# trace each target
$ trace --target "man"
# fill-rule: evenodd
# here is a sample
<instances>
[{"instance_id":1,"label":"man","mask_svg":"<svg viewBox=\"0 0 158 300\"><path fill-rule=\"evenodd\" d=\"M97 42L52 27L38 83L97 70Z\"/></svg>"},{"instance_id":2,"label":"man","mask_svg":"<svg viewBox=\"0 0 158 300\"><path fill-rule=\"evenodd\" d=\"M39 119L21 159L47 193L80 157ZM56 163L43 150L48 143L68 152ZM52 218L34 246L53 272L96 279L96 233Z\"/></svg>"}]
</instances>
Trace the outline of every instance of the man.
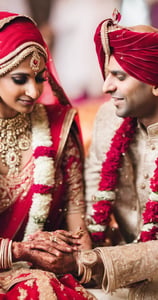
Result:
<instances>
[{"instance_id":1,"label":"man","mask_svg":"<svg viewBox=\"0 0 158 300\"><path fill-rule=\"evenodd\" d=\"M101 107L96 119L90 153L86 166L87 197L89 218L91 223L89 227L95 240L98 235L98 242L110 240L112 245L116 245L116 236L118 244L129 244L114 247L98 248L103 261L106 275L102 285L109 292L125 286L125 290L117 290L114 297L121 293L121 299L126 299L129 295L135 299L154 299L158 292L156 285L157 280L153 278L157 271L157 250L158 242L153 240L157 239L158 214L157 195L158 188L157 184L158 130L158 30L148 26L136 26L132 28L122 28L117 23L121 17L116 11L115 20L109 19L104 21L98 26L95 36L96 49L104 79L103 91L111 95L112 103L106 103ZM99 206L94 205L91 212L92 200L92 195L98 205L103 202L112 207L106 219L98 221L97 217L100 212ZM111 216L115 216L114 220L112 225Z\"/></svg>"},{"instance_id":2,"label":"man","mask_svg":"<svg viewBox=\"0 0 158 300\"><path fill-rule=\"evenodd\" d=\"M158 240L158 118L158 30L148 26L137 26L130 28L120 27L117 23L121 16L116 12L114 20L110 19L104 21L98 26L95 36L96 48L101 68L105 81L103 87L104 93L110 93L112 100L104 104L99 111L96 119L90 153L86 166L86 175L87 189L86 193L88 206L88 226L95 243L100 246L86 252L82 251L77 257L74 269L78 274L81 283L89 283L92 277L102 284L103 289L108 293L103 299L157 299L158 291Z\"/></svg>"},{"instance_id":3,"label":"man","mask_svg":"<svg viewBox=\"0 0 158 300\"><path fill-rule=\"evenodd\" d=\"M89 229L95 242L99 245L118 245L115 247L100 247L94 250L102 258L105 273L102 283L107 292L116 291L111 299L128 299L156 299L158 292L157 286L158 282L157 251L158 243L157 239L158 223L158 151L158 29L148 26L135 26L131 28L119 27L118 22L121 16L115 11L114 20L110 19L104 21L98 26L95 36L96 50L104 79L103 92L111 95L111 101L104 104L100 109L97 115L93 133L93 138L89 157L86 164L86 177L87 189L86 193L88 208ZM98 262L92 269L95 274Z\"/></svg>"}]
</instances>

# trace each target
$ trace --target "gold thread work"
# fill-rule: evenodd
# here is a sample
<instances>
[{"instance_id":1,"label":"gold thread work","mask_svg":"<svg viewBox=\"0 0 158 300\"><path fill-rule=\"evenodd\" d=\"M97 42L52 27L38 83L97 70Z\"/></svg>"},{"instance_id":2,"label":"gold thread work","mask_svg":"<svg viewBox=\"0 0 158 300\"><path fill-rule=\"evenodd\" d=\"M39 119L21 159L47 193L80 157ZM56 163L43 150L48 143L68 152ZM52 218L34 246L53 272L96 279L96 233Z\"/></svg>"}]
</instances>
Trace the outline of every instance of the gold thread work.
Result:
<instances>
[{"instance_id":1,"label":"gold thread work","mask_svg":"<svg viewBox=\"0 0 158 300\"><path fill-rule=\"evenodd\" d=\"M36 72L39 71L40 63L40 54L39 56L38 51L34 51L31 58L30 62L30 66L32 70Z\"/></svg>"},{"instance_id":2,"label":"gold thread work","mask_svg":"<svg viewBox=\"0 0 158 300\"><path fill-rule=\"evenodd\" d=\"M7 166L9 169L9 174L14 174L19 172L19 167L21 162L21 158L22 156L21 151L25 151L29 149L31 142L31 124L30 120L29 115L25 114L19 114L15 117L10 119L0 119L0 149L1 159L3 166Z\"/></svg>"}]
</instances>

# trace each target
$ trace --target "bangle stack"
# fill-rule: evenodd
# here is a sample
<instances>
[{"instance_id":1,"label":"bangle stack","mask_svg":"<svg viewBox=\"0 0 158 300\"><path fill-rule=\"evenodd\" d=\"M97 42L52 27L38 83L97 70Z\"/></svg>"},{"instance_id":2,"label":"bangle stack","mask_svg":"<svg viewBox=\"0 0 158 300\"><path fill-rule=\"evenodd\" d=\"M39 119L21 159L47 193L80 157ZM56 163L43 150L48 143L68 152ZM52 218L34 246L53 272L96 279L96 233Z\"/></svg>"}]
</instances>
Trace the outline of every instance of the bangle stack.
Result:
<instances>
[{"instance_id":1,"label":"bangle stack","mask_svg":"<svg viewBox=\"0 0 158 300\"><path fill-rule=\"evenodd\" d=\"M1 239L0 242L0 269L10 269L12 266L12 240L10 240L6 238L7 239Z\"/></svg>"},{"instance_id":2,"label":"bangle stack","mask_svg":"<svg viewBox=\"0 0 158 300\"><path fill-rule=\"evenodd\" d=\"M79 262L78 269L78 277L80 277L82 275L81 279L78 281L82 284L86 283L90 282L90 281L92 277L92 269L89 267Z\"/></svg>"},{"instance_id":3,"label":"bangle stack","mask_svg":"<svg viewBox=\"0 0 158 300\"><path fill-rule=\"evenodd\" d=\"M82 284L83 283L89 283L92 278L92 270L95 265L96 264L98 259L97 254L94 250L84 250L86 251L81 251L78 256L78 275L79 277L82 276L79 282Z\"/></svg>"}]
</instances>

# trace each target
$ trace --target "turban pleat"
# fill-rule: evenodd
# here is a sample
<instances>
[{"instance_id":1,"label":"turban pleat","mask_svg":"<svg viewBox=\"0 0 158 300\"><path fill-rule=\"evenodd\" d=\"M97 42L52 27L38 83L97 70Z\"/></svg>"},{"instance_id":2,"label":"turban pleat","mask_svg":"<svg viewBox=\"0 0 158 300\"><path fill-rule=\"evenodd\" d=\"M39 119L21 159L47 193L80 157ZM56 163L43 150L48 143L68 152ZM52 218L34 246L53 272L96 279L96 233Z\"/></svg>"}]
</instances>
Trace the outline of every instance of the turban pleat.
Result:
<instances>
[{"instance_id":1,"label":"turban pleat","mask_svg":"<svg viewBox=\"0 0 158 300\"><path fill-rule=\"evenodd\" d=\"M112 54L115 58L119 64L128 74L145 83L153 85L158 85L158 32L139 32L133 31L128 28L117 28L117 29L108 33L108 40L110 51L110 55ZM101 27L104 22L102 22L98 27L95 34L94 39L96 46L96 50L98 57L103 76L105 79L105 52L103 48L101 34Z\"/></svg>"}]
</instances>

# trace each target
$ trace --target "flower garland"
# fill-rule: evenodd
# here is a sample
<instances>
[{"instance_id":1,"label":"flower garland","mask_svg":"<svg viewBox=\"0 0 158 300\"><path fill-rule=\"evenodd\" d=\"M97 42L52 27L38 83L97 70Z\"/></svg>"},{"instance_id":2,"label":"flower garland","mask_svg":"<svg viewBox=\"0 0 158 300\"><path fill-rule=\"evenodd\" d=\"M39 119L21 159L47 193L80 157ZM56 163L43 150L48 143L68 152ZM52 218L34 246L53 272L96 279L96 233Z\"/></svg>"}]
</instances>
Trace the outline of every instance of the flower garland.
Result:
<instances>
[{"instance_id":1,"label":"flower garland","mask_svg":"<svg viewBox=\"0 0 158 300\"><path fill-rule=\"evenodd\" d=\"M24 240L26 240L28 235L29 235L40 229L41 231L48 216L50 207L52 200L52 191L55 181L54 155L53 144L51 136L47 114L43 105L37 104L35 108L31 115L32 129L32 141L33 155L35 159L34 164L35 164L33 178L34 178L34 182L32 186L33 191L32 204L29 213L29 219L25 231Z\"/></svg>"},{"instance_id":2,"label":"flower garland","mask_svg":"<svg viewBox=\"0 0 158 300\"><path fill-rule=\"evenodd\" d=\"M127 117L129 118L125 118L119 129L116 132L112 140L110 149L107 153L106 158L102 165L101 175L101 179L99 185L99 189L95 195L94 198L95 203L93 205L92 214L90 218L91 224L88 225L89 231L91 232L92 238L95 242L104 242L106 235L106 229L110 221L112 212L113 205L115 198L115 190L117 186L118 180L118 171L122 164L123 159L122 159L128 149L136 131L137 124L137 120L135 118L131 118ZM145 242L146 241L158 239L158 157L155 162L156 164L156 168L150 182L150 192L148 201L146 204L146 208L143 214L143 227L137 241Z\"/></svg>"}]
</instances>

